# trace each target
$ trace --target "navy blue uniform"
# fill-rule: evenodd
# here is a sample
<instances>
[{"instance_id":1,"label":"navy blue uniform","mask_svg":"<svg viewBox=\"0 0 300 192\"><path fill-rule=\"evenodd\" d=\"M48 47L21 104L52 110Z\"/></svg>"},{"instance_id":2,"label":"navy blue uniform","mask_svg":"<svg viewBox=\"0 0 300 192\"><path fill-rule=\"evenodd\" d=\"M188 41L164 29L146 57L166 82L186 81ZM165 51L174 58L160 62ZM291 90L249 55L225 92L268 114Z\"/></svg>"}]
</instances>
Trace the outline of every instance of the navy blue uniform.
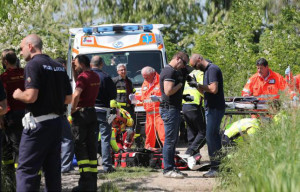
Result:
<instances>
[{"instance_id":1,"label":"navy blue uniform","mask_svg":"<svg viewBox=\"0 0 300 192\"><path fill-rule=\"evenodd\" d=\"M112 131L111 126L108 124L107 119L108 111L107 111L110 107L110 100L116 99L117 91L116 92L116 87L113 81L109 75L101 70L96 68L91 69L96 73L97 73L100 78L100 84L99 93L96 99L95 108L96 106L97 119L99 124L99 128L98 131L100 131L101 135L101 146L102 164L104 171L109 172L113 170L112 165L111 150L110 143Z\"/></svg>"},{"instance_id":2,"label":"navy blue uniform","mask_svg":"<svg viewBox=\"0 0 300 192\"><path fill-rule=\"evenodd\" d=\"M100 78L100 84L99 93L96 99L95 107L104 107L109 108L110 106L110 100L115 99L116 99L117 95L116 86L110 76L106 73L99 69L97 69L93 68L92 71L93 71L98 74L98 75Z\"/></svg>"},{"instance_id":3,"label":"navy blue uniform","mask_svg":"<svg viewBox=\"0 0 300 192\"><path fill-rule=\"evenodd\" d=\"M0 101L2 101L6 99L6 96L2 82L0 80ZM2 135L2 129L0 129L0 150L2 147L1 145L2 141L1 143ZM1 188L1 174L2 176L1 171L1 162L0 165L0 190ZM2 161L1 154L0 152L0 162Z\"/></svg>"},{"instance_id":4,"label":"navy blue uniform","mask_svg":"<svg viewBox=\"0 0 300 192\"><path fill-rule=\"evenodd\" d=\"M61 191L61 165L60 152L61 146L62 116L64 112L64 105L65 97L72 94L71 86L65 69L58 63L52 60L48 55L38 54L33 57L27 64L25 68L25 89L38 89L38 99L33 103L27 104L26 107L27 111L31 112L36 119L36 128L32 129L24 129L22 135L19 151L19 166L17 170L17 191L39 191L40 177L38 174L41 168L42 168L44 172L46 185L45 188L48 191ZM37 121L41 116L45 117L44 120Z\"/></svg>"}]
</instances>

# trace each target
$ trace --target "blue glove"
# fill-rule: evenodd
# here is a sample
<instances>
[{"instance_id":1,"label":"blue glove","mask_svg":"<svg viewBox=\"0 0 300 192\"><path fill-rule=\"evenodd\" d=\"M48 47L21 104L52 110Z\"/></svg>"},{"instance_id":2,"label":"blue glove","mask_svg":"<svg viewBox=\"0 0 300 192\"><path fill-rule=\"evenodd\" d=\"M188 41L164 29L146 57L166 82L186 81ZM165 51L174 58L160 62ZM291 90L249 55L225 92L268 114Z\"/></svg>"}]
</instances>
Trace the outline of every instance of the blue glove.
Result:
<instances>
[{"instance_id":1,"label":"blue glove","mask_svg":"<svg viewBox=\"0 0 300 192\"><path fill-rule=\"evenodd\" d=\"M288 66L285 71L285 75L289 75L290 73L290 66Z\"/></svg>"}]
</instances>

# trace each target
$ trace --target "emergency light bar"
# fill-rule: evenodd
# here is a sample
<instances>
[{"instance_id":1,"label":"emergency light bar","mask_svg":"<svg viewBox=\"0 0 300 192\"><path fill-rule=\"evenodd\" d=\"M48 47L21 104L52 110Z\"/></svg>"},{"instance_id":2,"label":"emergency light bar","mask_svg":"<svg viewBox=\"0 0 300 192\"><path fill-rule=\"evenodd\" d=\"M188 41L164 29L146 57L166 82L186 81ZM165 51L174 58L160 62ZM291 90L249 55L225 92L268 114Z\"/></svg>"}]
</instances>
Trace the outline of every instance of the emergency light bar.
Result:
<instances>
[{"instance_id":1,"label":"emergency light bar","mask_svg":"<svg viewBox=\"0 0 300 192\"><path fill-rule=\"evenodd\" d=\"M83 32L89 35L92 35L94 31L95 32L101 33L106 32L114 32L131 31L135 31L140 30L149 31L153 29L153 25L152 24L148 24L146 25L118 25L108 26L90 27L85 27L83 28Z\"/></svg>"}]
</instances>

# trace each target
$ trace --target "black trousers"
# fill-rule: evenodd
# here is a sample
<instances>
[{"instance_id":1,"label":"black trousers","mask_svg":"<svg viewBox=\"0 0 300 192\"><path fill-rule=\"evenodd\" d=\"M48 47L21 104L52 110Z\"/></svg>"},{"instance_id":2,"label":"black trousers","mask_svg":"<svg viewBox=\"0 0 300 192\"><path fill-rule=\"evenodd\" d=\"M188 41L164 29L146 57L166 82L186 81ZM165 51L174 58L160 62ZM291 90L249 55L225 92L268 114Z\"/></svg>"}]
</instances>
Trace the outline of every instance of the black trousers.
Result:
<instances>
[{"instance_id":1,"label":"black trousers","mask_svg":"<svg viewBox=\"0 0 300 192\"><path fill-rule=\"evenodd\" d=\"M188 147L186 154L193 155L197 154L201 148L205 145L206 141L206 136L205 138L206 132L205 112L203 107L195 104L184 104L182 108L184 118L187 124Z\"/></svg>"},{"instance_id":2,"label":"black trousers","mask_svg":"<svg viewBox=\"0 0 300 192\"><path fill-rule=\"evenodd\" d=\"M5 128L3 136L3 161L9 163L13 163L17 164L18 163L19 149L20 142L23 129L22 120L25 114L25 110L20 110L18 111L9 111L4 117L4 122Z\"/></svg>"},{"instance_id":3,"label":"black trousers","mask_svg":"<svg viewBox=\"0 0 300 192\"><path fill-rule=\"evenodd\" d=\"M96 130L98 127L97 117L95 109L92 107L87 108L82 108L81 110L72 114L73 123L72 121L72 132L74 140L74 150L79 168L80 175L79 184L79 188L88 191L95 191L97 188L97 151L96 134Z\"/></svg>"}]
</instances>

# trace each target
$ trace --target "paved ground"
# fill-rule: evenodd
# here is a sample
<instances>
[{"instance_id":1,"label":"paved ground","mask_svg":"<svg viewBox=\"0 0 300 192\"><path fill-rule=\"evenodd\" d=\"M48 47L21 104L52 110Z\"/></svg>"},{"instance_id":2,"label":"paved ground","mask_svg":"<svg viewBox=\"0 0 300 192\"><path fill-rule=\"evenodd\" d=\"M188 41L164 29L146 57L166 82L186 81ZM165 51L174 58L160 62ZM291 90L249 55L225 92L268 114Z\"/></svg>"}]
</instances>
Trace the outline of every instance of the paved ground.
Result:
<instances>
[{"instance_id":1,"label":"paved ground","mask_svg":"<svg viewBox=\"0 0 300 192\"><path fill-rule=\"evenodd\" d=\"M116 180L114 180L114 184L118 185L120 187L120 191L167 191L165 192L172 191L187 191L189 192L196 191L200 192L205 191L212 191L215 184L215 179L209 178L203 178L202 175L206 172L188 170L182 172L188 173L188 177L184 179L176 179L164 178L161 171L151 173L151 175L146 177L147 176L136 179L129 180L125 178L121 178ZM63 191L70 191L73 187L77 185L79 177L77 173L72 175L62 175L62 185ZM203 162L208 161L207 148L206 146L201 150L202 158ZM98 187L105 183L109 183L109 180L98 179ZM182 148L176 148L183 154L186 148L180 147ZM98 177L100 177L104 173L99 173ZM101 170L102 168L100 165L97 170ZM100 191L100 188L97 190Z\"/></svg>"}]
</instances>

